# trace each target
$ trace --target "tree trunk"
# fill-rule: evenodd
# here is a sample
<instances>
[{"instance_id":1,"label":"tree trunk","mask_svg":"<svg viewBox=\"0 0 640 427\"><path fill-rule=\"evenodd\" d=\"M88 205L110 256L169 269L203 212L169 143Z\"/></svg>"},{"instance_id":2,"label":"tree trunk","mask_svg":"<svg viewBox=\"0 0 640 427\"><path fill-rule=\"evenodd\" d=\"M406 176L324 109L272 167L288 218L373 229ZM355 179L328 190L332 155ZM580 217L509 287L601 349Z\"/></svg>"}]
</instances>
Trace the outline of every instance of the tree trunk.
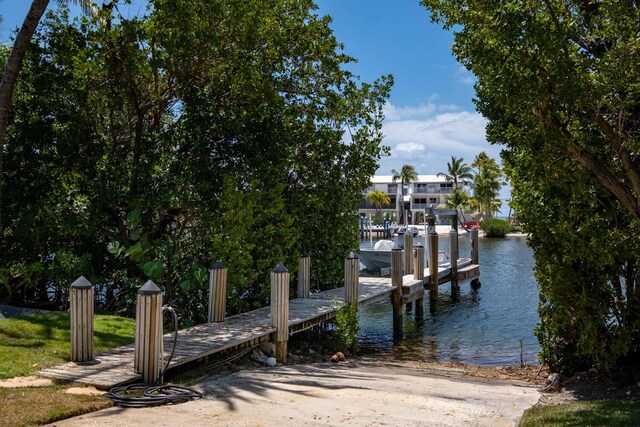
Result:
<instances>
[{"instance_id":1,"label":"tree trunk","mask_svg":"<svg viewBox=\"0 0 640 427\"><path fill-rule=\"evenodd\" d=\"M0 232L2 229L2 199L4 182L3 175L3 171L4 149L10 108L13 94L21 66L34 33L37 26L49 3L49 0L33 0L31 6L17 35L10 54L7 60L0 83Z\"/></svg>"}]
</instances>

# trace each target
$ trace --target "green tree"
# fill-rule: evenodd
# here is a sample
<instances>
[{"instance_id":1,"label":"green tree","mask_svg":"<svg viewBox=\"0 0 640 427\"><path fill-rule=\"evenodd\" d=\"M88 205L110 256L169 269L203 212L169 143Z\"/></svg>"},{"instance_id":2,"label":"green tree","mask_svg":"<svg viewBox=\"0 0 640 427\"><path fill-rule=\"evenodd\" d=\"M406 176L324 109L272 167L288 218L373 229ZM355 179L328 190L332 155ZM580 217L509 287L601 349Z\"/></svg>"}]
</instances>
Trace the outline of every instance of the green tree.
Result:
<instances>
[{"instance_id":1,"label":"green tree","mask_svg":"<svg viewBox=\"0 0 640 427\"><path fill-rule=\"evenodd\" d=\"M19 31L15 38L14 43L4 65L2 77L0 81L0 236L3 228L2 215L2 199L4 182L3 174L4 149L6 138L7 129L11 104L14 90L24 58L37 26L49 3L49 0L33 0L29 10ZM72 2L80 5L86 14L95 14L96 10L93 1L89 0L75 0ZM61 4L66 5L69 0L57 0Z\"/></svg>"},{"instance_id":2,"label":"green tree","mask_svg":"<svg viewBox=\"0 0 640 427\"><path fill-rule=\"evenodd\" d=\"M399 203L399 211L397 217L401 223L402 222L407 223L407 218L404 218L403 206L404 200L405 190L404 186L418 179L418 174L413 166L404 164L399 172L394 169L391 170L392 174L392 182L400 181L401 189L401 200L397 203ZM405 221L402 221L403 217Z\"/></svg>"},{"instance_id":3,"label":"green tree","mask_svg":"<svg viewBox=\"0 0 640 427\"><path fill-rule=\"evenodd\" d=\"M490 142L503 144L503 163L513 186L513 204L527 230L531 232L540 294L540 324L537 333L542 346L542 360L556 370L572 371L595 364L603 370L636 363L640 347L640 286L637 274L640 263L640 180L639 105L637 56L640 40L637 36L639 6L633 2L602 1L598 2L542 0L508 2L452 1L423 0L423 4L432 10L432 19L455 31L454 52L465 67L476 75L477 109L488 119L487 136Z\"/></svg>"},{"instance_id":4,"label":"green tree","mask_svg":"<svg viewBox=\"0 0 640 427\"><path fill-rule=\"evenodd\" d=\"M365 196L371 201L369 202L373 203L376 208L376 212L378 221L382 221L382 209L381 211L382 206L387 206L391 203L390 198L387 194L378 190L374 190Z\"/></svg>"},{"instance_id":5,"label":"green tree","mask_svg":"<svg viewBox=\"0 0 640 427\"><path fill-rule=\"evenodd\" d=\"M445 196L445 204L448 208L461 210L462 211L469 205L470 199L469 195L466 190L460 187L455 187L450 194Z\"/></svg>"},{"instance_id":6,"label":"green tree","mask_svg":"<svg viewBox=\"0 0 640 427\"><path fill-rule=\"evenodd\" d=\"M40 29L29 51L15 92L14 111L6 146L6 233L0 244L0 274L7 277L12 298L25 302L48 298L47 289L53 287L60 305L70 281L82 273L102 288L107 309L131 310L137 286L149 277L163 287L168 302L178 305L185 319L202 320L206 315L206 267L220 259L229 269L229 314L261 306L268 300L268 272L281 261L294 271L300 249L305 249L313 258L312 278L318 287L327 288L340 284L344 254L358 245L357 207L381 156L389 150L382 146L382 110L393 80L389 76L372 83L361 83L344 68L351 58L343 54L329 26L330 18L316 16L312 1L291 2L280 0L238 2L154 0L146 16L123 21L112 10L103 10L99 21L70 24L64 11L56 11ZM341 230L338 236L325 230Z\"/></svg>"},{"instance_id":7,"label":"green tree","mask_svg":"<svg viewBox=\"0 0 640 427\"><path fill-rule=\"evenodd\" d=\"M500 209L501 202L498 198L500 190L504 184L503 175L499 166L495 160L489 157L484 151L477 155L472 164L477 170L473 177L471 185L475 204L488 220Z\"/></svg>"},{"instance_id":8,"label":"green tree","mask_svg":"<svg viewBox=\"0 0 640 427\"><path fill-rule=\"evenodd\" d=\"M451 158L451 162L447 162L447 173L441 172L436 175L439 177L444 177L447 182L453 182L455 187L458 187L459 180L463 184L465 184L467 179L473 179L472 169L465 163L463 158L457 158L453 156Z\"/></svg>"}]
</instances>

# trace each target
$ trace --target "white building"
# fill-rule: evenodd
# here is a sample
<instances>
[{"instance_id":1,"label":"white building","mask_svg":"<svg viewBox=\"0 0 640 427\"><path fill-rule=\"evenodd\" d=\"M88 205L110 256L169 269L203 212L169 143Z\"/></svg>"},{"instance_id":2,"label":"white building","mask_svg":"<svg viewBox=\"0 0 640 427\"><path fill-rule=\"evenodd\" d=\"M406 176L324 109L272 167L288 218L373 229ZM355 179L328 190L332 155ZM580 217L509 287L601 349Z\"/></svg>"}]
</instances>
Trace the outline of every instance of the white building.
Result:
<instances>
[{"instance_id":1,"label":"white building","mask_svg":"<svg viewBox=\"0 0 640 427\"><path fill-rule=\"evenodd\" d=\"M445 178L434 175L418 175L418 180L405 184L402 190L400 181L393 182L392 175L381 175L372 177L370 186L363 193L359 213L368 216L369 214L376 215L376 206L365 196L371 192L377 190L387 194L390 199L390 204L381 208L383 212L395 213L397 223L404 223L404 214L408 215L408 224L416 224L424 221L423 216L417 214L424 213L425 208L432 205L436 206L445 204L445 197L453 191L454 186L453 182L446 182Z\"/></svg>"}]
</instances>

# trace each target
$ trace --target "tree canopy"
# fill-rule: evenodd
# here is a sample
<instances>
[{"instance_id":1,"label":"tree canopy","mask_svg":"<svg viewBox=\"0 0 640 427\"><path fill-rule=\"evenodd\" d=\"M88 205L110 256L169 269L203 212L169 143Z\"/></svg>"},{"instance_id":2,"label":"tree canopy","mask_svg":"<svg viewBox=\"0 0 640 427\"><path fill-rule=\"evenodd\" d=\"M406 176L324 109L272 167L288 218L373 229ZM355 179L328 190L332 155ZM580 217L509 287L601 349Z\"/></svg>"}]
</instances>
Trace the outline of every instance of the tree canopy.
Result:
<instances>
[{"instance_id":1,"label":"tree canopy","mask_svg":"<svg viewBox=\"0 0 640 427\"><path fill-rule=\"evenodd\" d=\"M530 241L536 260L536 272L541 294L541 323L537 332L543 348L542 360L558 370L574 370L595 365L605 369L636 362L640 346L640 280L637 276L640 254L640 159L639 118L640 104L638 51L640 47L640 8L636 2L607 0L599 1L520 0L516 1L444 0L423 0L422 4L432 11L432 19L455 32L453 50L462 64L476 75L477 110L488 118L487 137L491 142L504 145L503 162L513 187L513 204L532 236Z\"/></svg>"},{"instance_id":2,"label":"tree canopy","mask_svg":"<svg viewBox=\"0 0 640 427\"><path fill-rule=\"evenodd\" d=\"M206 268L219 259L229 268L229 313L264 305L268 299L268 272L281 261L294 272L301 249L312 255L312 278L315 287L334 287L340 280L343 257L357 245L357 204L386 149L381 144L382 108L392 84L390 75L372 83L361 83L343 67L353 59L343 54L329 27L330 18L315 15L313 2L277 0L240 2L153 0L146 16L127 20L118 16L115 8L104 7L97 19L69 22L64 8L51 14L36 35L19 79L10 116L5 156L5 208L0 255L0 277L12 299L64 302L67 285L82 273L97 284L104 308L129 310L138 286L149 277L163 287L169 303L178 305L185 317L196 321L205 318Z\"/></svg>"}]
</instances>

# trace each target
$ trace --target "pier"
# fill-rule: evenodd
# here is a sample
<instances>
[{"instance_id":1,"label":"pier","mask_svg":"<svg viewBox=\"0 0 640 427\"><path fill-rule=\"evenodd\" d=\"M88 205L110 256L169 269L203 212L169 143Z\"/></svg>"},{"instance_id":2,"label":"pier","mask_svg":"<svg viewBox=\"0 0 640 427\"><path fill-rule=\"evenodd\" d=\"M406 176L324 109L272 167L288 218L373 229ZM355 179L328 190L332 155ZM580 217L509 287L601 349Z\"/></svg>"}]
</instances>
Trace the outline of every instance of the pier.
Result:
<instances>
[{"instance_id":1,"label":"pier","mask_svg":"<svg viewBox=\"0 0 640 427\"><path fill-rule=\"evenodd\" d=\"M376 302L391 301L394 311L393 330L402 333L403 307L415 303L416 310L421 310L424 295L428 290L432 311L435 307L439 285L451 282L453 292L461 282L476 279L479 275L479 266L472 259L446 267L431 266L425 269L420 261L422 245L411 249L406 259L404 251L397 249L392 256L392 277L353 277L350 268L359 261L353 252L345 260L345 286L317 293L309 293L308 272L299 271L298 298L288 299L291 282L288 271L281 264L272 271L272 291L271 306L225 318L220 293L226 290L226 272L223 266L217 264L210 272L210 322L179 331L173 353L174 333L156 336L156 347L132 344L114 349L84 361L73 361L66 364L40 370L38 374L46 377L88 384L103 389L140 381L151 384L158 380L158 363L158 359L166 360L173 354L167 373L183 370L204 362L224 352L248 349L268 341L276 343L276 356L280 362L286 362L287 348L286 344L289 336L335 318L337 311L351 302L360 307ZM137 324L136 343L152 339L154 326L150 329L141 318L154 318L153 310L160 310L147 302L158 295L154 282L148 282L140 290L138 296ZM308 269L308 255L301 257L300 267ZM149 359L155 371L146 372ZM88 322L85 317L81 326L86 329ZM146 355L147 347L156 348ZM87 287L86 279L82 278L82 286ZM72 323L72 331L80 327ZM405 268L413 273L404 275ZM94 305L88 299L84 305ZM452 298L456 299L456 291L452 293ZM437 234L435 241L437 255Z\"/></svg>"}]
</instances>

